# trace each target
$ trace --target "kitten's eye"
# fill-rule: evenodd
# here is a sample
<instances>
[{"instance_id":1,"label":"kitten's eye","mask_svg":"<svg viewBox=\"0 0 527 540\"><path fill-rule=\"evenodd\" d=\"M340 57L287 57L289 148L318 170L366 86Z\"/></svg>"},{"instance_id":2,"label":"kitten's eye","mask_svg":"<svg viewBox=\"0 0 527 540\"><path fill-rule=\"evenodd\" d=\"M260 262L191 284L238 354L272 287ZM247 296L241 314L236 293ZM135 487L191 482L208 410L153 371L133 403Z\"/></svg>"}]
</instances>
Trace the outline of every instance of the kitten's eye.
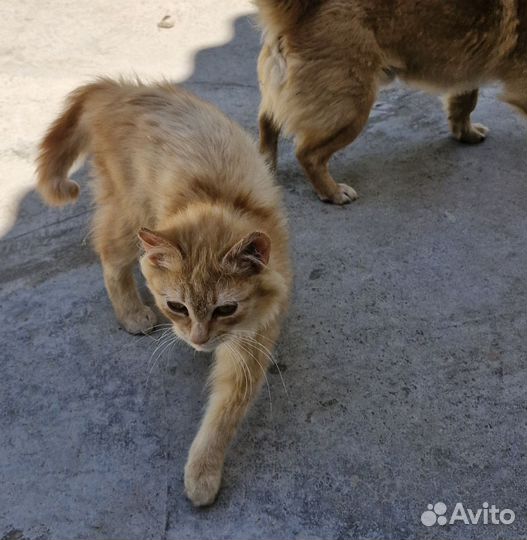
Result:
<instances>
[{"instance_id":1,"label":"kitten's eye","mask_svg":"<svg viewBox=\"0 0 527 540\"><path fill-rule=\"evenodd\" d=\"M213 317L226 317L232 315L236 312L238 306L235 302L231 304L227 304L220 306L216 307L213 313Z\"/></svg>"},{"instance_id":2,"label":"kitten's eye","mask_svg":"<svg viewBox=\"0 0 527 540\"><path fill-rule=\"evenodd\" d=\"M179 302L167 301L167 306L171 311L175 313L183 316L187 316L189 315L187 307Z\"/></svg>"}]
</instances>

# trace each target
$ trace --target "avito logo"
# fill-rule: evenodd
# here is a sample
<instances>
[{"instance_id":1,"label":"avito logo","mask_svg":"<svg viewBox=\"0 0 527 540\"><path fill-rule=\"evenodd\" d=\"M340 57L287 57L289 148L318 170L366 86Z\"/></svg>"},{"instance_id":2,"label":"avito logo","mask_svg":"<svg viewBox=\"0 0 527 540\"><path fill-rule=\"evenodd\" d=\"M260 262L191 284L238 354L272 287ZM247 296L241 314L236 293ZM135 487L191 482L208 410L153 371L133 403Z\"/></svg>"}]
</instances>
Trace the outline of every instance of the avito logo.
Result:
<instances>
[{"instance_id":1,"label":"avito logo","mask_svg":"<svg viewBox=\"0 0 527 540\"><path fill-rule=\"evenodd\" d=\"M474 510L465 507L461 502L457 502L452 512L448 518L447 513L447 505L441 501L434 504L428 504L427 510L422 513L421 517L421 521L425 526L430 527L437 523L438 525L455 524L460 522L466 525L508 525L513 523L515 519L515 514L513 510L509 509L499 509L493 504L489 507L489 502L484 502L481 508Z\"/></svg>"}]
</instances>

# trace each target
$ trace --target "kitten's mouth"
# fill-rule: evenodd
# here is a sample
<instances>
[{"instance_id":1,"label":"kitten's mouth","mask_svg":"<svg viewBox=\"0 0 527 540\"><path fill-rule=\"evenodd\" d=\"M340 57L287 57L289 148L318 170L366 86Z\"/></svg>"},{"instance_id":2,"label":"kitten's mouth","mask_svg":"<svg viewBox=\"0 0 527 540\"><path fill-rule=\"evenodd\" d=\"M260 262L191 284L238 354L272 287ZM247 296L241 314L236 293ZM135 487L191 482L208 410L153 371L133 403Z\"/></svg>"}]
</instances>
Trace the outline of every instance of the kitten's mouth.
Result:
<instances>
[{"instance_id":1,"label":"kitten's mouth","mask_svg":"<svg viewBox=\"0 0 527 540\"><path fill-rule=\"evenodd\" d=\"M191 343L192 348L200 352L211 352L215 349L217 345L205 344L201 345L197 345L193 343Z\"/></svg>"},{"instance_id":2,"label":"kitten's mouth","mask_svg":"<svg viewBox=\"0 0 527 540\"><path fill-rule=\"evenodd\" d=\"M197 344L190 342L189 342L192 347L196 350L200 352L212 352L221 344L222 340L220 339L214 339L202 344Z\"/></svg>"},{"instance_id":3,"label":"kitten's mouth","mask_svg":"<svg viewBox=\"0 0 527 540\"><path fill-rule=\"evenodd\" d=\"M195 350L199 352L212 352L216 347L222 343L224 336L216 337L208 340L207 342L200 344L195 343L190 340L189 336L183 333L180 334L174 326L173 329L174 334L191 347Z\"/></svg>"},{"instance_id":4,"label":"kitten's mouth","mask_svg":"<svg viewBox=\"0 0 527 540\"><path fill-rule=\"evenodd\" d=\"M203 344L197 344L190 342L189 343L194 349L200 352L212 352L220 345L226 340L227 336L225 335L221 335L211 339L207 342Z\"/></svg>"}]
</instances>

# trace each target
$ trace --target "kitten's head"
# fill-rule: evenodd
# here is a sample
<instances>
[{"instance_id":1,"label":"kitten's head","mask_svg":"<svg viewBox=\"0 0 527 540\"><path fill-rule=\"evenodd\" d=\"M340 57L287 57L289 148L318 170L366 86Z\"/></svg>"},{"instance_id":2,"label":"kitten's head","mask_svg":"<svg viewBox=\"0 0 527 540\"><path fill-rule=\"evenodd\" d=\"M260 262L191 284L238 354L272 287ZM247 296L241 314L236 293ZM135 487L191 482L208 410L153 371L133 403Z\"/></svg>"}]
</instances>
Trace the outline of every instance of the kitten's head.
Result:
<instances>
[{"instance_id":1,"label":"kitten's head","mask_svg":"<svg viewBox=\"0 0 527 540\"><path fill-rule=\"evenodd\" d=\"M257 231L249 232L234 228L225 220L225 216L209 216L206 221L192 221L179 224L167 231L155 232L144 228L138 234L145 252L141 259L141 269L160 309L171 322L175 333L198 351L211 351L222 343L254 331L263 326L277 315L286 294L286 285L279 273L270 269L268 264L271 254L271 240L267 234Z\"/></svg>"}]
</instances>

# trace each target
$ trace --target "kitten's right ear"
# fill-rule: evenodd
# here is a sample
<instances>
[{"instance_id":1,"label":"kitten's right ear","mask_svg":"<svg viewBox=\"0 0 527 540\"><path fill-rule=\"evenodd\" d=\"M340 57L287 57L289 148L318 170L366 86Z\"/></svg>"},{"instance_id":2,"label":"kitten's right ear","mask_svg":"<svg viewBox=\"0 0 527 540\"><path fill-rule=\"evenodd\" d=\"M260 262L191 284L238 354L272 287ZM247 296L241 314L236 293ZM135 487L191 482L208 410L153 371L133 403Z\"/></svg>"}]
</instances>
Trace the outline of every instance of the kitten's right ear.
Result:
<instances>
[{"instance_id":1,"label":"kitten's right ear","mask_svg":"<svg viewBox=\"0 0 527 540\"><path fill-rule=\"evenodd\" d=\"M271 245L271 241L268 235L262 232L253 232L243 238L232 247L224 257L223 262L235 269L239 272L247 274L256 274L262 271L268 263L270 257Z\"/></svg>"},{"instance_id":2,"label":"kitten's right ear","mask_svg":"<svg viewBox=\"0 0 527 540\"><path fill-rule=\"evenodd\" d=\"M170 260L177 256L179 257L181 254L177 246L157 233L146 228L141 228L138 233L139 238L146 255L150 263L155 266L161 268L170 268Z\"/></svg>"}]
</instances>

